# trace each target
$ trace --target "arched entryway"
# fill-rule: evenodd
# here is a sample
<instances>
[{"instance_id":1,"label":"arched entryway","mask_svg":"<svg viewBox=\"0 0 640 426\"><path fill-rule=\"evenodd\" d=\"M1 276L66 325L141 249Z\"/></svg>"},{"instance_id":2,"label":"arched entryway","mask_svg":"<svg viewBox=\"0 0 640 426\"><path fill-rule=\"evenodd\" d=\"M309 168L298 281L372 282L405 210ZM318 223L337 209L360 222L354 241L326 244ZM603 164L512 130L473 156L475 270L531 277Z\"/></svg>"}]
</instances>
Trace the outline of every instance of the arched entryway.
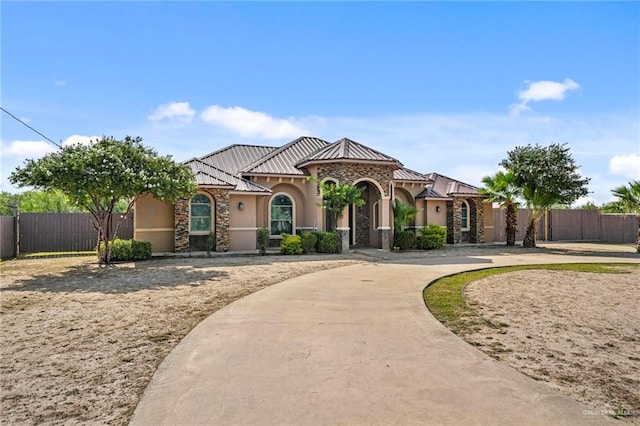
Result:
<instances>
[{"instance_id":1,"label":"arched entryway","mask_svg":"<svg viewBox=\"0 0 640 426\"><path fill-rule=\"evenodd\" d=\"M348 222L350 230L349 241L350 246L363 247L380 247L378 228L380 227L381 207L381 192L377 183L367 179L363 179L355 182L356 187L363 189L361 195L365 202L363 206L359 207L352 205L348 207Z\"/></svg>"}]
</instances>

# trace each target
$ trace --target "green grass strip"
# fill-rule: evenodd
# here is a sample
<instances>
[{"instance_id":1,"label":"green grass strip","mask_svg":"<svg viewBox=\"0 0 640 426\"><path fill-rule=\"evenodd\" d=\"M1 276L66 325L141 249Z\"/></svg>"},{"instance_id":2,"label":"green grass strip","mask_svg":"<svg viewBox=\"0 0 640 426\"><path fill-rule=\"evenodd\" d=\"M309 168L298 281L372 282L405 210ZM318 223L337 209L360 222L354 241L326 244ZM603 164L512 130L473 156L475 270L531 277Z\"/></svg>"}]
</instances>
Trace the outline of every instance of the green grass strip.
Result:
<instances>
[{"instance_id":1,"label":"green grass strip","mask_svg":"<svg viewBox=\"0 0 640 426\"><path fill-rule=\"evenodd\" d=\"M426 306L436 318L456 334L471 331L478 326L487 322L468 306L463 295L465 286L471 282L495 275L510 272L525 270L548 270L616 274L631 273L627 270L621 269L619 267L639 267L640 265L631 263L571 263L569 264L523 265L491 268L459 273L440 278L432 282L424 289L423 294ZM491 326L500 326L500 324L487 324Z\"/></svg>"}]
</instances>

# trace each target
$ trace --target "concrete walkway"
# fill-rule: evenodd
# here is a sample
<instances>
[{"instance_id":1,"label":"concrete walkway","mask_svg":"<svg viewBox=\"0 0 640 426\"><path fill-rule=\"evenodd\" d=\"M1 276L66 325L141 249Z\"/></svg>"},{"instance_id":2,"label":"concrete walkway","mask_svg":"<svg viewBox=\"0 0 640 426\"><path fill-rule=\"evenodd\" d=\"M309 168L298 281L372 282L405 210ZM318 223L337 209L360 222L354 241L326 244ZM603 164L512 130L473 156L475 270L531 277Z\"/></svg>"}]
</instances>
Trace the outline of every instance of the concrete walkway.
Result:
<instances>
[{"instance_id":1,"label":"concrete walkway","mask_svg":"<svg viewBox=\"0 0 640 426\"><path fill-rule=\"evenodd\" d=\"M197 326L162 363L145 392L132 418L132 425L186 424L237 425L287 425L492 424L515 424L566 425L616 422L607 417L591 414L593 409L565 397L473 348L446 329L426 310L421 291L431 280L459 271L504 265L561 262L633 261L640 263L640 259L543 254L501 255L489 256L396 260L343 267L294 278L246 297L217 312Z\"/></svg>"}]
</instances>

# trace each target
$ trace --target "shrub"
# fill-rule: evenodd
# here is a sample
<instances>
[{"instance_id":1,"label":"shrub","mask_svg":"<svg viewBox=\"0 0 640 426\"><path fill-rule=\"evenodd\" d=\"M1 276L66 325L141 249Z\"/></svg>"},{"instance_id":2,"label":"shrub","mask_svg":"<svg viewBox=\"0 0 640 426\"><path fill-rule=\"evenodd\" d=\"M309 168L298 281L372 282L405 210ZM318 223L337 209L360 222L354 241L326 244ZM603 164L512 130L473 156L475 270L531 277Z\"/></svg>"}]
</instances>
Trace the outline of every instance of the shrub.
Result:
<instances>
[{"instance_id":1,"label":"shrub","mask_svg":"<svg viewBox=\"0 0 640 426\"><path fill-rule=\"evenodd\" d=\"M337 232L316 232L317 239L316 248L317 253L338 253L338 246L339 236Z\"/></svg>"},{"instance_id":2,"label":"shrub","mask_svg":"<svg viewBox=\"0 0 640 426\"><path fill-rule=\"evenodd\" d=\"M395 232L394 245L402 250L412 249L415 245L415 236L412 231L404 230L399 230Z\"/></svg>"},{"instance_id":3,"label":"shrub","mask_svg":"<svg viewBox=\"0 0 640 426\"><path fill-rule=\"evenodd\" d=\"M317 237L315 233L307 232L306 232L301 235L302 250L304 254L310 253L311 252L315 250L316 245L317 241Z\"/></svg>"},{"instance_id":4,"label":"shrub","mask_svg":"<svg viewBox=\"0 0 640 426\"><path fill-rule=\"evenodd\" d=\"M435 249L440 248L444 246L446 242L446 228L435 224L430 224L425 228L419 230L420 234L417 239L418 248L427 250L428 249Z\"/></svg>"},{"instance_id":5,"label":"shrub","mask_svg":"<svg viewBox=\"0 0 640 426\"><path fill-rule=\"evenodd\" d=\"M110 245L110 261L127 261L146 260L152 257L152 247L150 242L132 240L123 240L116 238ZM98 252L99 256L104 250L104 243L101 242Z\"/></svg>"},{"instance_id":6,"label":"shrub","mask_svg":"<svg viewBox=\"0 0 640 426\"><path fill-rule=\"evenodd\" d=\"M263 226L262 228L258 229L257 234L257 241L258 245L259 253L264 256L266 253L269 246L269 230L265 227Z\"/></svg>"},{"instance_id":7,"label":"shrub","mask_svg":"<svg viewBox=\"0 0 640 426\"><path fill-rule=\"evenodd\" d=\"M281 233L282 239L280 246L280 252L285 255L299 255L303 254L301 237L298 235L290 235L285 233Z\"/></svg>"}]
</instances>

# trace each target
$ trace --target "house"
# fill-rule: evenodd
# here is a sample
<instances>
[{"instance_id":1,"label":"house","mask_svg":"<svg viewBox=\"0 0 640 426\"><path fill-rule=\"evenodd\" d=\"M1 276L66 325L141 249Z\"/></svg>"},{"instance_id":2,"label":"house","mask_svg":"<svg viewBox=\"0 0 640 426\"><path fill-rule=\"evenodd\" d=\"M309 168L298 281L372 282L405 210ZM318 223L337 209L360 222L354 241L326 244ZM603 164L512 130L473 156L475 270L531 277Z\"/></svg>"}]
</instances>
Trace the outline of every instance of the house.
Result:
<instances>
[{"instance_id":1,"label":"house","mask_svg":"<svg viewBox=\"0 0 640 426\"><path fill-rule=\"evenodd\" d=\"M281 147L272 147L236 144L185 162L192 169L199 194L170 204L148 197L140 198L135 206L135 239L151 242L155 252L181 252L206 250L208 240L213 236L215 251L257 249L256 230L265 225L269 230L272 244L276 246L283 232L291 234L331 228L330 217L321 207L322 197L317 182L307 179L310 175L317 180L355 184L363 189L362 195L366 202L362 207L349 206L335 228L341 236L343 250L352 246L388 249L392 246L393 219L392 200L397 199L415 206L420 211L411 227L417 229L433 223L447 227L449 244L486 242L493 233L484 231L492 226L491 204L486 203L476 187L436 173L424 174L405 168L400 161L365 145L346 138L331 143L318 138L303 136Z\"/></svg>"}]
</instances>

